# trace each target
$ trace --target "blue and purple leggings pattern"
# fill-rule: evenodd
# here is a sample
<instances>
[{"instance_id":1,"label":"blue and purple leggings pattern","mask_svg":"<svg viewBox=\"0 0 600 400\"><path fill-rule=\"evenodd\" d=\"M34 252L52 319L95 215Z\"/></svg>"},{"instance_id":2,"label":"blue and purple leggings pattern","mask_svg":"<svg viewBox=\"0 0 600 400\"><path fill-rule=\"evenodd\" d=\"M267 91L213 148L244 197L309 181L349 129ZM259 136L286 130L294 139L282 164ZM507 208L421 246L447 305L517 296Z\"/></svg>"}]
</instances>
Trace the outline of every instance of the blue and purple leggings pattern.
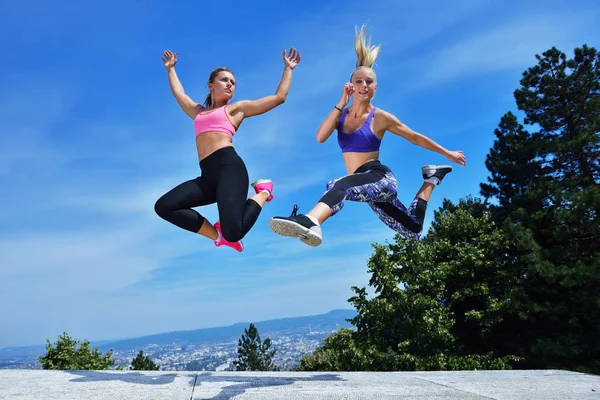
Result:
<instances>
[{"instance_id":1,"label":"blue and purple leggings pattern","mask_svg":"<svg viewBox=\"0 0 600 400\"><path fill-rule=\"evenodd\" d=\"M368 203L380 220L393 230L410 239L419 239L422 232L426 203L422 200L415 198L408 208L397 198L397 180L392 171L378 163L374 168L348 175L328 182L326 191L320 201L328 205L334 216L342 209L346 200ZM419 203L425 204L418 208Z\"/></svg>"}]
</instances>

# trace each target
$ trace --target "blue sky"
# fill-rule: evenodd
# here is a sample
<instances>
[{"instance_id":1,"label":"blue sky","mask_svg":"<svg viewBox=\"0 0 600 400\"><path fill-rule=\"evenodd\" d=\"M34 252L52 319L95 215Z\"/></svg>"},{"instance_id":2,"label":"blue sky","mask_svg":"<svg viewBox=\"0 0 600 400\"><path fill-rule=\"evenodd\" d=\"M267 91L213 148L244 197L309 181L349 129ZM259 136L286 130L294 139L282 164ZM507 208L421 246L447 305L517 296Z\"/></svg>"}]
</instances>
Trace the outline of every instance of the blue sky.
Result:
<instances>
[{"instance_id":1,"label":"blue sky","mask_svg":"<svg viewBox=\"0 0 600 400\"><path fill-rule=\"evenodd\" d=\"M372 252L371 243L393 239L393 232L383 225L366 204L350 203L324 226L324 244L317 249L273 234L266 225L272 215L289 215L295 203L306 213L323 193L327 181L346 174L335 138L321 145L314 140L318 125L336 103L354 65L353 34L355 25L370 24L373 43L382 45L376 69L379 85L374 104L451 150L464 150L468 167L458 166L434 192L427 216L427 227L444 197L455 201L470 194L477 195L488 174L484 162L500 118L507 111L516 111L512 94L524 69L536 63L534 56L554 45L571 55L573 48L585 43L598 48L600 6L587 0L572 8L567 1L446 1L400 2L396 1L210 2L181 1L171 4L155 1L54 2L4 0L1 6L4 62L0 66L0 283L1 347L44 343L65 331L78 338L98 340L318 313L349 307L350 287L368 285L366 261ZM160 56L168 48L179 53L177 72L189 96L201 102L206 93L205 83L211 69L224 64L234 70L238 83L235 99L257 98L274 93L282 71L281 51L295 45L302 53L286 104L266 114L246 120L233 140L253 179L270 177L275 183L275 201L268 203L252 231L244 238L245 251L241 254L166 223L153 213L154 201L168 189L199 174L192 123L172 98ZM380 157L398 175L400 199L408 205L421 183L420 165L447 162L444 158L387 133ZM199 210L213 222L218 216L214 205Z\"/></svg>"}]
</instances>

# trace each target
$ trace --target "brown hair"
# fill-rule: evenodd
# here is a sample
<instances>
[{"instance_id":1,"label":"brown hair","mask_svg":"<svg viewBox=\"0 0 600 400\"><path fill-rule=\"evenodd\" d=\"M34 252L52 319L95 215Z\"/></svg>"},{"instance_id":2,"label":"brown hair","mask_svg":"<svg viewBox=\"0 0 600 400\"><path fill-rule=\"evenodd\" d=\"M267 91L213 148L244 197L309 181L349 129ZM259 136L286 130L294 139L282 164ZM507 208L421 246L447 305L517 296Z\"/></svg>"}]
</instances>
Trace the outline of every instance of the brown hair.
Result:
<instances>
[{"instance_id":1,"label":"brown hair","mask_svg":"<svg viewBox=\"0 0 600 400\"><path fill-rule=\"evenodd\" d=\"M233 74L233 72L229 69L225 67L221 67L214 69L210 74L208 81L208 83L212 83L217 77L219 73L224 71L229 72ZM212 94L209 92L205 99L204 104L205 107L208 108L212 105Z\"/></svg>"},{"instance_id":2,"label":"brown hair","mask_svg":"<svg viewBox=\"0 0 600 400\"><path fill-rule=\"evenodd\" d=\"M360 29L355 28L354 44L355 50L357 56L356 69L352 72L351 78L357 70L365 68L372 69L373 65L374 65L379 53L380 45L371 46L369 37L368 44L366 40L366 26L367 25L363 24Z\"/></svg>"}]
</instances>

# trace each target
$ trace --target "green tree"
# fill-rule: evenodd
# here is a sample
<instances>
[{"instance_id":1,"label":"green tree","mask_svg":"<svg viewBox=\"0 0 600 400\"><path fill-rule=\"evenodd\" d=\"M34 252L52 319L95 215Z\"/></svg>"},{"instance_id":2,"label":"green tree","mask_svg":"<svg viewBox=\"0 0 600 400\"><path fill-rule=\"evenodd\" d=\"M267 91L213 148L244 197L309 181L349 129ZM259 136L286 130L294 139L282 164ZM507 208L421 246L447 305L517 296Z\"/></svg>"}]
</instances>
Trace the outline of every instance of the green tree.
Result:
<instances>
[{"instance_id":1,"label":"green tree","mask_svg":"<svg viewBox=\"0 0 600 400\"><path fill-rule=\"evenodd\" d=\"M376 296L368 300L365 288L354 288L356 296L350 299L358 311L355 321L359 342L373 347L389 356L379 359L388 362L390 353L397 354L393 363L383 367L397 369L451 369L458 365L462 368L485 368L486 364L509 369L513 354L505 351L497 351L495 344L497 333L511 310L514 288L518 286L518 275L507 262L505 255L510 244L506 235L490 218L487 206L477 199L467 198L455 205L445 199L441 209L435 212L430 232L422 241L411 241L396 235L395 243L375 246L375 252L368 264L372 277L369 284L374 287Z\"/></svg>"},{"instance_id":2,"label":"green tree","mask_svg":"<svg viewBox=\"0 0 600 400\"><path fill-rule=\"evenodd\" d=\"M545 195L541 181L545 179L550 171L549 167L543 163L540 157L540 147L542 142L539 135L528 132L512 112L508 112L501 119L498 127L494 132L496 139L485 160L485 164L490 173L486 183L480 183L481 193L486 199L496 198L498 205L490 204L494 219L500 223L509 217L514 221L522 221L527 223L539 216L538 212L542 209Z\"/></svg>"},{"instance_id":3,"label":"green tree","mask_svg":"<svg viewBox=\"0 0 600 400\"><path fill-rule=\"evenodd\" d=\"M39 357L39 361L44 369L59 370L106 370L115 364L116 359L112 358L112 350L102 355L98 348L91 348L90 343L87 339L82 343L72 338L65 332L63 332L53 346L47 338L46 351L46 355Z\"/></svg>"},{"instance_id":4,"label":"green tree","mask_svg":"<svg viewBox=\"0 0 600 400\"><path fill-rule=\"evenodd\" d=\"M159 366L152 361L148 355L144 355L143 350L140 350L136 356L132 361L131 366L131 370L146 370L150 371L155 370L159 370Z\"/></svg>"},{"instance_id":5,"label":"green tree","mask_svg":"<svg viewBox=\"0 0 600 400\"><path fill-rule=\"evenodd\" d=\"M319 348L302 359L298 370L364 370L387 371L396 370L499 369L509 368L518 358L496 344L497 336L512 322L504 319L513 312L513 319L518 319L511 302L516 295L518 276L505 255L511 243L503 230L496 226L490 218L487 206L479 200L467 199L455 205L446 200L441 210L436 212L430 233L421 241L406 240L397 235L393 243L373 245L375 250L368 263L369 271L372 275L369 284L374 290L374 296L369 299L366 288L352 287L356 294L349 301L356 307L357 315L351 320L357 331L343 330L327 338Z\"/></svg>"},{"instance_id":6,"label":"green tree","mask_svg":"<svg viewBox=\"0 0 600 400\"><path fill-rule=\"evenodd\" d=\"M238 360L234 361L235 369L239 371L275 371L279 369L273 364L273 357L277 350L271 348L271 342L270 338L266 338L263 342L255 325L251 322L249 327L245 329L241 337L238 341Z\"/></svg>"},{"instance_id":7,"label":"green tree","mask_svg":"<svg viewBox=\"0 0 600 400\"><path fill-rule=\"evenodd\" d=\"M522 284L521 313L527 316L527 327L521 338L527 362L522 366L530 368L564 368L600 372L600 344L597 339L600 335L600 296L597 289L600 284L600 105L600 54L592 47L575 48L572 59L554 47L536 57L539 63L525 71L515 95L517 106L525 114L524 123L534 133L528 134L515 118L496 132L497 139L486 161L491 177L481 188L482 196L500 202L493 217L499 223L506 219L521 224L537 247L538 265L531 265Z\"/></svg>"},{"instance_id":8,"label":"green tree","mask_svg":"<svg viewBox=\"0 0 600 400\"><path fill-rule=\"evenodd\" d=\"M314 352L305 355L301 358L300 364L295 370L302 371L359 371L368 369L369 362L363 351L357 345L355 339L355 332L347 328L341 328L340 331L331 334L323 340L323 344L316 348Z\"/></svg>"}]
</instances>

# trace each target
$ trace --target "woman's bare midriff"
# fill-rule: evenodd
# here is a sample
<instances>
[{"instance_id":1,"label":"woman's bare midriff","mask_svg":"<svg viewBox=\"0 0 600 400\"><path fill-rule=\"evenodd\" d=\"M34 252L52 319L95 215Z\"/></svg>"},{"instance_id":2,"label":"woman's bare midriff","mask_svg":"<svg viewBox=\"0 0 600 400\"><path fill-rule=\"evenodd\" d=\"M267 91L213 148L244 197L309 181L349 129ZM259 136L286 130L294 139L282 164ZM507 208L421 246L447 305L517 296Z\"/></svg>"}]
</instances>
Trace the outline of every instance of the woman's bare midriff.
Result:
<instances>
[{"instance_id":1,"label":"woman's bare midriff","mask_svg":"<svg viewBox=\"0 0 600 400\"><path fill-rule=\"evenodd\" d=\"M348 174L352 174L361 166L366 163L371 161L378 160L379 156L379 151L364 153L351 152L347 153L343 153L344 160Z\"/></svg>"},{"instance_id":2,"label":"woman's bare midriff","mask_svg":"<svg viewBox=\"0 0 600 400\"><path fill-rule=\"evenodd\" d=\"M224 147L233 147L232 138L228 135L224 133L220 132L204 132L197 136L196 137L196 146L198 155L198 159L201 160L205 158L214 152Z\"/></svg>"}]
</instances>

